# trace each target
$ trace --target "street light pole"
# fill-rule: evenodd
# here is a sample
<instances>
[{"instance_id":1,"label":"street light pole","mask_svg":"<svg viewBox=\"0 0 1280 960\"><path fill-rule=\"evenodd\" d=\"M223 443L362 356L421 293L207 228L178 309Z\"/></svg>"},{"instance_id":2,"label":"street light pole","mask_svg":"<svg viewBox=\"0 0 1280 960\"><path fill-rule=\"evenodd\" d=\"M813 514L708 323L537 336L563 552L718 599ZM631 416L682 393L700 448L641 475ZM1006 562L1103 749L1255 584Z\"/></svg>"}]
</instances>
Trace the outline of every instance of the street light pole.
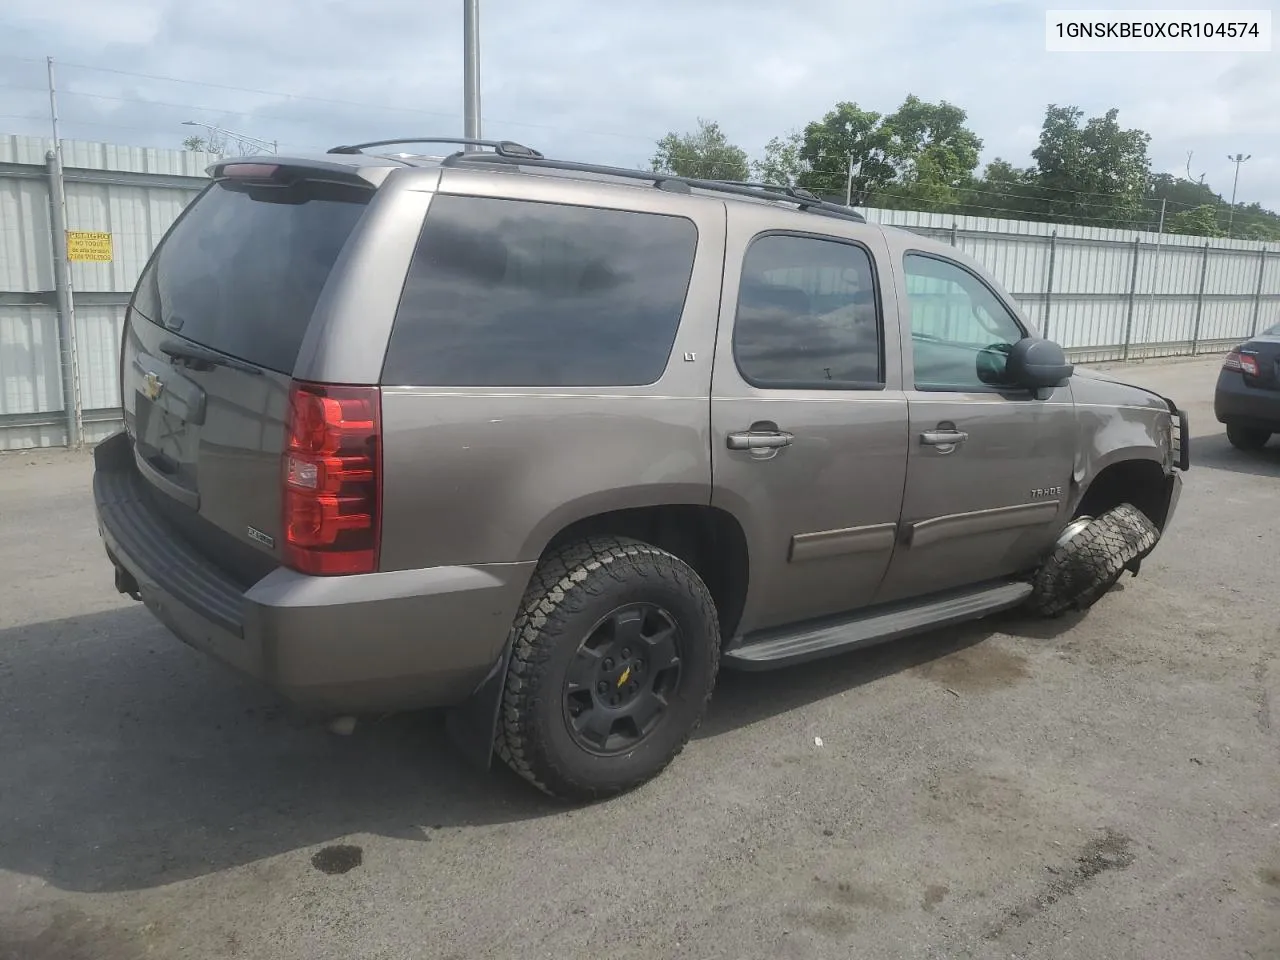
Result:
<instances>
[{"instance_id":1,"label":"street light pole","mask_svg":"<svg viewBox=\"0 0 1280 960\"><path fill-rule=\"evenodd\" d=\"M1227 238L1231 237L1232 227L1240 167L1243 162L1251 159L1251 155L1245 155L1238 153L1233 157L1229 155L1228 159L1235 164L1235 173L1233 181L1233 188L1227 231Z\"/></svg>"},{"instance_id":2,"label":"street light pole","mask_svg":"<svg viewBox=\"0 0 1280 960\"><path fill-rule=\"evenodd\" d=\"M479 139L481 134L480 80L479 75L478 0L464 0L464 136L470 139ZM465 147L468 152L477 149L470 144Z\"/></svg>"}]
</instances>

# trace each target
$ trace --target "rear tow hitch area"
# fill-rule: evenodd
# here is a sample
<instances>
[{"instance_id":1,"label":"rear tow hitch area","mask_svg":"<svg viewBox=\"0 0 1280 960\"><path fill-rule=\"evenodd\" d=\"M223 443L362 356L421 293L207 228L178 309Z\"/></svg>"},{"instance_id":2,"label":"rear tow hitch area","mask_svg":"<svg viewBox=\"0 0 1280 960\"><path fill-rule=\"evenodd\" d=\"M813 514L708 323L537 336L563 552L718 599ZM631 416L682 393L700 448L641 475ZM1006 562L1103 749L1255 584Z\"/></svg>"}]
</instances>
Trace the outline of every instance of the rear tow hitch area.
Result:
<instances>
[{"instance_id":1,"label":"rear tow hitch area","mask_svg":"<svg viewBox=\"0 0 1280 960\"><path fill-rule=\"evenodd\" d=\"M118 563L114 563L114 584L119 593L127 595L137 602L142 600L139 586L133 575Z\"/></svg>"}]
</instances>

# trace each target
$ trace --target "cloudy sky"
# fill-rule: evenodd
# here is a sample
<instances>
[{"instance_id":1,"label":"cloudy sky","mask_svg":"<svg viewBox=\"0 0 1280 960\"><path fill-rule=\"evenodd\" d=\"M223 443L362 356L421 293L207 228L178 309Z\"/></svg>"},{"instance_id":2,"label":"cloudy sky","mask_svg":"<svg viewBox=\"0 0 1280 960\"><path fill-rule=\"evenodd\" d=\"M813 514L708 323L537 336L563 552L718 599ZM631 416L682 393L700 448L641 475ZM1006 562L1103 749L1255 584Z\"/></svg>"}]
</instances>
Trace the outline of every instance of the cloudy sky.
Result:
<instances>
[{"instance_id":1,"label":"cloudy sky","mask_svg":"<svg viewBox=\"0 0 1280 960\"><path fill-rule=\"evenodd\" d=\"M1241 170L1240 198L1280 209L1280 54L1050 54L1045 51L1045 9L1089 4L983 0L648 0L642 3L577 0L481 0L483 133L527 142L550 154L630 165L646 164L656 138L711 117L753 155L771 138L819 117L839 99L887 113L909 93L960 104L985 144L984 157L1029 163L1047 103L1076 104L1092 116L1118 106L1122 124L1148 130L1155 170L1184 174L1190 150L1192 173L1229 195L1233 168L1227 154L1252 154ZM280 142L282 152L399 135L461 133L461 0L5 0L0 6L0 134L47 132L44 56L57 60L64 137L156 146L179 146L191 119ZM1127 8L1178 7L1177 0L1125 0ZM1229 6L1274 8L1276 0L1246 0Z\"/></svg>"}]
</instances>

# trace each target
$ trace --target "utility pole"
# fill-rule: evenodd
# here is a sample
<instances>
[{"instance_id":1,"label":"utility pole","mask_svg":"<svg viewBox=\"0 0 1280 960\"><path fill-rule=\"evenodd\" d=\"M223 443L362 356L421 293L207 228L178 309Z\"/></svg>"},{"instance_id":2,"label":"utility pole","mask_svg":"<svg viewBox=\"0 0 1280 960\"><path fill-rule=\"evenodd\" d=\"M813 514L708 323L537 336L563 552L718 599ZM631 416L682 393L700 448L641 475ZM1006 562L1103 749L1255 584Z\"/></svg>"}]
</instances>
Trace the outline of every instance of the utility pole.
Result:
<instances>
[{"instance_id":1,"label":"utility pole","mask_svg":"<svg viewBox=\"0 0 1280 960\"><path fill-rule=\"evenodd\" d=\"M82 445L83 429L83 413L79 379L79 366L71 267L68 256L67 209L53 57L47 57L47 68L53 148L46 157L49 180L52 236L62 380L62 388L68 447L78 448Z\"/></svg>"},{"instance_id":2,"label":"utility pole","mask_svg":"<svg viewBox=\"0 0 1280 960\"><path fill-rule=\"evenodd\" d=\"M852 206L852 190L854 174L854 159L851 153L848 158L847 173L846 198L846 206Z\"/></svg>"},{"instance_id":3,"label":"utility pole","mask_svg":"<svg viewBox=\"0 0 1280 960\"><path fill-rule=\"evenodd\" d=\"M1233 189L1227 231L1227 238L1231 237L1232 226L1240 166L1243 163L1251 159L1251 155L1245 155L1238 153L1233 157L1228 155L1228 159L1235 164L1235 173L1233 181Z\"/></svg>"},{"instance_id":4,"label":"utility pole","mask_svg":"<svg viewBox=\"0 0 1280 960\"><path fill-rule=\"evenodd\" d=\"M478 140L481 136L481 114L479 69L478 4L479 0L463 0L464 10L464 137ZM469 152L478 148L468 145L463 148Z\"/></svg>"}]
</instances>

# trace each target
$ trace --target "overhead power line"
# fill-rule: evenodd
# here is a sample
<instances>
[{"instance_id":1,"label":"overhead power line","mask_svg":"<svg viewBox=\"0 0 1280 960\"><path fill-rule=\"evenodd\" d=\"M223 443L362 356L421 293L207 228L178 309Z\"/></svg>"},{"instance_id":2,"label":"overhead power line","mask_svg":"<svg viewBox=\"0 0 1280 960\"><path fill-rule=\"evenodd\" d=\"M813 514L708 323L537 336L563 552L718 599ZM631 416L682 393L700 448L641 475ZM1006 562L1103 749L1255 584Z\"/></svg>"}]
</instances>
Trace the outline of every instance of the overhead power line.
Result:
<instances>
[{"instance_id":1,"label":"overhead power line","mask_svg":"<svg viewBox=\"0 0 1280 960\"><path fill-rule=\"evenodd\" d=\"M982 209L1024 217L1036 215L1036 211L994 203L972 203L974 198L1057 204L1074 203L1085 210L1115 201L1117 194L1032 184L1019 185L977 180L973 186L954 187L957 205L970 209ZM418 116L459 120L459 114L220 83L77 63L61 63L60 67L148 80L290 100ZM60 90L62 98L80 98L196 112L223 118L231 116L304 125L307 119L232 107L75 90ZM655 148L659 138L608 131L576 129L556 125L488 118L489 122L536 129L569 131L580 135L613 137L644 142ZM813 190L843 194L848 182L846 169L809 171L805 179ZM170 133L159 126L147 127L103 119L83 120L64 116L64 126L124 130L164 136ZM705 157L677 154L672 158L706 175L715 175L723 165L723 161L709 161ZM901 191L903 184L895 182L880 188L870 187L871 195L906 201L920 200ZM1086 215L1070 215L1071 220L1138 224L1146 221ZM308 151L325 149L325 145L282 142L283 147ZM1190 210L1201 205L1195 202L1168 200L1168 206ZM38 123L42 116L15 114L3 118ZM5 89L44 94L42 87L13 85ZM43 60L5 55L3 59L37 64ZM1236 183L1240 165L1250 157L1239 154L1229 159L1236 163ZM1144 192L1139 202L1152 205L1157 198ZM1228 221L1228 232L1233 221L1235 186ZM1056 211L1049 210L1039 215L1053 217ZM1212 205L1219 206L1222 200L1216 198Z\"/></svg>"}]
</instances>

